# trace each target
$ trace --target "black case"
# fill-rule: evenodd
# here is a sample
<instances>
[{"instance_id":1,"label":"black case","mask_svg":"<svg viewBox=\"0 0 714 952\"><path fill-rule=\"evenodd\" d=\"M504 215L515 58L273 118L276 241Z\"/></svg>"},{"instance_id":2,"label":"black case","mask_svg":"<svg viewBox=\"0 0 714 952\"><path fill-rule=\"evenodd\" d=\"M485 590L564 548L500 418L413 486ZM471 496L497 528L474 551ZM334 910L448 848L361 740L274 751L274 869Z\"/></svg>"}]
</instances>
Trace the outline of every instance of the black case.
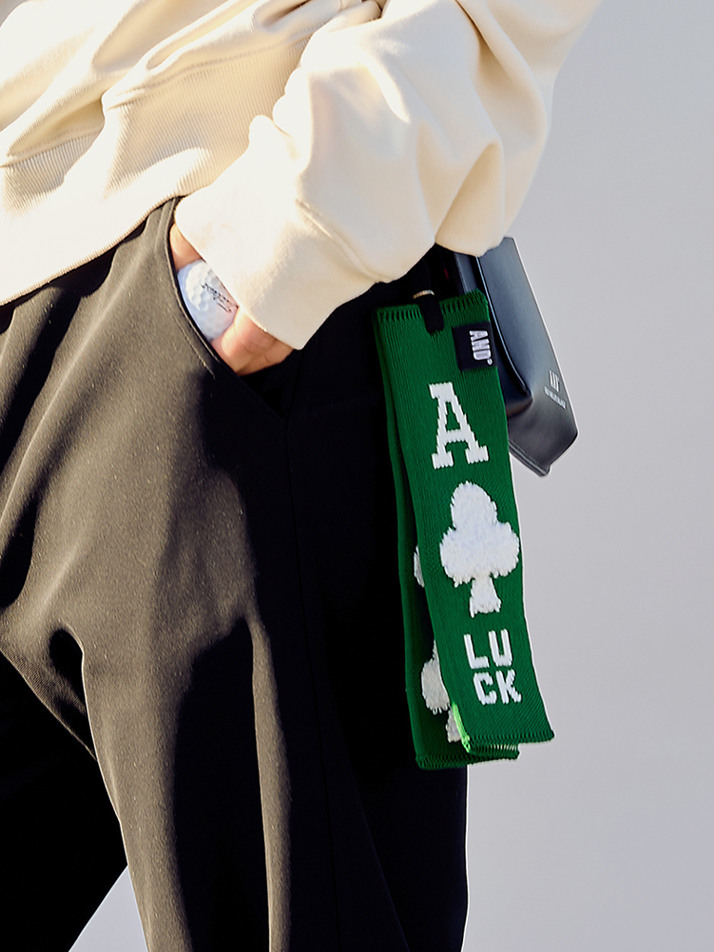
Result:
<instances>
[{"instance_id":1,"label":"black case","mask_svg":"<svg viewBox=\"0 0 714 952\"><path fill-rule=\"evenodd\" d=\"M577 430L569 398L555 354L514 240L506 236L500 245L479 258L437 247L431 251L430 271L435 292L439 298L480 290L488 300L495 332L496 360L506 408L510 449L513 455L538 475L547 475L552 464L575 441Z\"/></svg>"}]
</instances>

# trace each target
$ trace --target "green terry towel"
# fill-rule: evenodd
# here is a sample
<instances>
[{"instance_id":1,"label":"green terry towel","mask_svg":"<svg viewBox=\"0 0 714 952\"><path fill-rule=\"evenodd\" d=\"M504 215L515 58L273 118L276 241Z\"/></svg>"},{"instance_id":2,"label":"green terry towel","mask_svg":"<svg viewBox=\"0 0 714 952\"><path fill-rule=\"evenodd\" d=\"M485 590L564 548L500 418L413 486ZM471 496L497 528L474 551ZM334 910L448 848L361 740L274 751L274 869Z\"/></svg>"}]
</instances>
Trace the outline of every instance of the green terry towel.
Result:
<instances>
[{"instance_id":1,"label":"green terry towel","mask_svg":"<svg viewBox=\"0 0 714 952\"><path fill-rule=\"evenodd\" d=\"M406 685L417 763L424 768L439 768L518 756L519 743L546 741L553 737L536 681L523 606L522 555L511 473L505 411L493 351L488 305L482 293L475 292L439 303L445 326L430 334L417 304L379 309L374 318L387 404L390 448L397 497L400 571L406 643Z\"/></svg>"}]
</instances>

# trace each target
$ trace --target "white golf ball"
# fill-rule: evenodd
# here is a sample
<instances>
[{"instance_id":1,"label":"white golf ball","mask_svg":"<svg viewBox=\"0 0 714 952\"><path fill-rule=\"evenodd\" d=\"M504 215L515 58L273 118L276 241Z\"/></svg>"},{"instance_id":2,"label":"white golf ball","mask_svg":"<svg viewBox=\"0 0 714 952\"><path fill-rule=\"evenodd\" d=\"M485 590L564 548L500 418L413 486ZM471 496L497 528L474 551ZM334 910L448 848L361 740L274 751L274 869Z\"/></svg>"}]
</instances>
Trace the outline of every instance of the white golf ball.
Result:
<instances>
[{"instance_id":1,"label":"white golf ball","mask_svg":"<svg viewBox=\"0 0 714 952\"><path fill-rule=\"evenodd\" d=\"M178 271L177 280L186 307L201 333L210 341L218 337L230 326L237 311L237 304L215 273L204 260L200 259L185 266Z\"/></svg>"}]
</instances>

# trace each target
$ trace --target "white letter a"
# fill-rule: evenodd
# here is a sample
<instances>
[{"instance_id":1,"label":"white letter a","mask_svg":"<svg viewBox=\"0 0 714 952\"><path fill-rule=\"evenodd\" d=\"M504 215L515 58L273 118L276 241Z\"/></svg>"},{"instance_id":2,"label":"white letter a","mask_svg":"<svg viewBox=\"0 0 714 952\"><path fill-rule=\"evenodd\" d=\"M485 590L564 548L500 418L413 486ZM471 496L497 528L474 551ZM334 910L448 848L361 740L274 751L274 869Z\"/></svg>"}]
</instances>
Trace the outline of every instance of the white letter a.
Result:
<instances>
[{"instance_id":1,"label":"white letter a","mask_svg":"<svg viewBox=\"0 0 714 952\"><path fill-rule=\"evenodd\" d=\"M429 385L430 396L438 401L437 450L432 456L432 462L435 469L453 466L453 454L447 450L447 444L461 442L466 443L466 459L469 464L488 460L488 449L479 445L456 395L451 382ZM448 409L449 405L459 425L456 429L447 429Z\"/></svg>"}]
</instances>

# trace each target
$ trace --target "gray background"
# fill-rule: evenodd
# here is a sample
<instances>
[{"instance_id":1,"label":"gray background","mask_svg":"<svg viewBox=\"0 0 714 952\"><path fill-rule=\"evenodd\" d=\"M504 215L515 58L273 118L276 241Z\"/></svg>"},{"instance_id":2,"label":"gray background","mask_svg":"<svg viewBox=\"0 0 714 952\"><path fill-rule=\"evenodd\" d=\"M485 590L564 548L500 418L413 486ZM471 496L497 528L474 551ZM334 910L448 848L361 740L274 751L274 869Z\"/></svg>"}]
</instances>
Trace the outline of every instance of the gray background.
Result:
<instances>
[{"instance_id":1,"label":"gray background","mask_svg":"<svg viewBox=\"0 0 714 952\"><path fill-rule=\"evenodd\" d=\"M486 765L471 769L469 851L472 902L466 952L656 952L675 949L703 952L712 948L712 755L709 747L711 646L712 520L709 434L712 406L710 382L714 335L710 224L714 211L714 58L710 50L714 19L709 0L606 0L567 63L557 89L552 137L533 190L513 229L558 353L581 429L580 439L544 481L515 464L526 571L526 604L541 685L557 735L552 744L526 749L516 764ZM144 947L127 878L123 877L75 946L74 952L141 952Z\"/></svg>"}]
</instances>

